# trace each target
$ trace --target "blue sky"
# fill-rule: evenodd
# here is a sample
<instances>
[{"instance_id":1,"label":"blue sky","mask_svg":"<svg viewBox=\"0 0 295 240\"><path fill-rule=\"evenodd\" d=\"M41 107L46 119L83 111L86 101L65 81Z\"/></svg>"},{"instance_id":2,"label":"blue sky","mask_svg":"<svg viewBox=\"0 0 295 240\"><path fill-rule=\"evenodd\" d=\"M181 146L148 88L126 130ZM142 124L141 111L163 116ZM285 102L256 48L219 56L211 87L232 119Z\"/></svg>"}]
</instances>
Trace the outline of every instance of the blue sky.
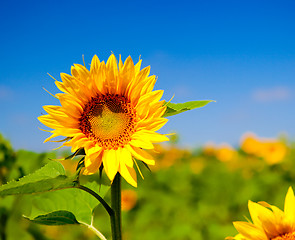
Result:
<instances>
[{"instance_id":1,"label":"blue sky","mask_svg":"<svg viewBox=\"0 0 295 240\"><path fill-rule=\"evenodd\" d=\"M47 72L59 80L59 72L70 73L70 68L73 63L82 63L82 57L84 53L86 64L90 63L92 56L96 53L101 60L107 60L112 51L117 57L121 54L124 59L130 55L136 63L140 55L144 66L151 65L151 73L158 76L156 89L165 89L164 99L169 99L175 93L174 103L192 100L212 99L217 101L204 108L185 113L171 118L161 132L177 131L180 135L182 145L194 147L212 140L217 143L226 142L237 145L242 134L250 130L263 137L276 137L279 133L286 132L291 139L295 140L295 111L295 1L249 1L5 1L0 4L0 25L1 29L0 48L0 103L1 109L0 132L11 141L15 149L24 148L36 151L49 150L57 146L51 143L42 144L48 134L39 130L42 126L36 118L43 112L42 105L59 104L56 100L44 91L43 87L54 93L59 92Z\"/></svg>"}]
</instances>

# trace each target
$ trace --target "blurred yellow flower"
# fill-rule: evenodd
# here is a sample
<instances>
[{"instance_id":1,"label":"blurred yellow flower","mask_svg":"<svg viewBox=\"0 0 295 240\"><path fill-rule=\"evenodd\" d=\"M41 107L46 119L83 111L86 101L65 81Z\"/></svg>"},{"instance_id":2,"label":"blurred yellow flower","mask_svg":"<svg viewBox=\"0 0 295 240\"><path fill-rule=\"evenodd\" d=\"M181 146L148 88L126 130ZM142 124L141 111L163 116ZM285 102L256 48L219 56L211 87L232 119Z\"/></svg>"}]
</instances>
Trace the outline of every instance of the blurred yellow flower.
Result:
<instances>
[{"instance_id":1,"label":"blurred yellow flower","mask_svg":"<svg viewBox=\"0 0 295 240\"><path fill-rule=\"evenodd\" d=\"M166 169L177 164L178 163L183 163L182 160L189 158L189 157L191 153L189 150L180 148L176 145L173 144L169 146L164 146L159 144L155 144L155 151L151 153L157 160L157 164L151 167L151 169L156 171L162 169Z\"/></svg>"},{"instance_id":2,"label":"blurred yellow flower","mask_svg":"<svg viewBox=\"0 0 295 240\"><path fill-rule=\"evenodd\" d=\"M290 187L286 196L285 201L284 212L275 206L270 205L265 202L257 203L251 202L250 200L248 204L249 210L253 223L247 222L235 222L233 223L235 227L239 233L236 237L229 237L225 239L248 240L295 240L295 200L294 193L291 187Z\"/></svg>"},{"instance_id":3,"label":"blurred yellow flower","mask_svg":"<svg viewBox=\"0 0 295 240\"><path fill-rule=\"evenodd\" d=\"M287 149L286 145L280 142L276 141L269 141L263 143L261 149L260 156L264 158L265 161L269 164L275 164L281 162L285 157L287 153Z\"/></svg>"},{"instance_id":4,"label":"blurred yellow flower","mask_svg":"<svg viewBox=\"0 0 295 240\"><path fill-rule=\"evenodd\" d=\"M56 81L56 85L63 93L55 94L62 106L44 106L45 111L49 114L38 117L41 122L50 128L55 129L50 131L52 134L45 142L57 136L66 136L63 146L71 146L72 153L83 147L86 153L85 160L85 169L84 174L92 174L97 172L102 163L108 177L112 182L118 171L132 186L137 186L136 172L133 166L133 157L150 165L154 165L154 160L144 149L154 149L153 143L161 142L170 140L164 135L156 133L168 120L161 117L165 112L164 101L160 101L164 90L153 91L156 80L154 75L150 76L150 66L140 70L141 59L135 66L130 56L126 60L124 65L120 57L119 64L113 53L106 62L100 61L96 55L92 59L90 71L84 66L75 63L71 70L71 75L61 73L62 82Z\"/></svg>"},{"instance_id":5,"label":"blurred yellow flower","mask_svg":"<svg viewBox=\"0 0 295 240\"><path fill-rule=\"evenodd\" d=\"M216 153L215 154L217 159L223 162L226 162L234 160L236 158L237 154L236 150L228 144L224 144L226 143L222 144L216 149Z\"/></svg>"},{"instance_id":6,"label":"blurred yellow flower","mask_svg":"<svg viewBox=\"0 0 295 240\"><path fill-rule=\"evenodd\" d=\"M131 190L122 190L121 195L121 207L122 211L128 211L132 209L136 205L137 199L137 195L135 191Z\"/></svg>"},{"instance_id":7,"label":"blurred yellow flower","mask_svg":"<svg viewBox=\"0 0 295 240\"><path fill-rule=\"evenodd\" d=\"M245 153L253 155L259 157L263 158L268 164L275 164L281 162L285 157L287 153L287 148L285 144L274 139L270 139L258 138L252 133L246 133L246 134L242 136L241 143L241 148Z\"/></svg>"},{"instance_id":8,"label":"blurred yellow flower","mask_svg":"<svg viewBox=\"0 0 295 240\"><path fill-rule=\"evenodd\" d=\"M261 147L261 143L258 138L257 138L255 134L251 133L247 133L243 135L241 139L241 145L240 143L241 148L245 153L250 154L254 154L254 155L258 153Z\"/></svg>"}]
</instances>

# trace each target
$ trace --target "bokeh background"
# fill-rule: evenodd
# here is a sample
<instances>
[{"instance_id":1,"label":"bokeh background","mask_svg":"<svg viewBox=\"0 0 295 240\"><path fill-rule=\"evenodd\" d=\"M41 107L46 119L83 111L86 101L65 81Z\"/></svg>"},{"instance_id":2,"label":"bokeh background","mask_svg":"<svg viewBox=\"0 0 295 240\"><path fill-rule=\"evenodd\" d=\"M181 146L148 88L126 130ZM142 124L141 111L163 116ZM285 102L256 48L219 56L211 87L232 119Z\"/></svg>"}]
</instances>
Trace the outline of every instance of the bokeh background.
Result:
<instances>
[{"instance_id":1,"label":"bokeh background","mask_svg":"<svg viewBox=\"0 0 295 240\"><path fill-rule=\"evenodd\" d=\"M173 102L211 99L217 101L201 108L172 117L160 133L174 132L169 144L156 147L159 153L155 155L158 164L149 172L141 165L145 180L139 180L139 187L135 189L123 183L124 190L128 190L124 197L123 227L126 240L161 239L176 240L205 239L216 240L237 234L231 221L244 220L244 216L248 217L247 200L265 201L283 208L284 197L289 186L295 186L295 124L295 1L204 1L6 1L0 3L0 108L0 184L5 183L34 171L53 158L66 156L70 150L51 151L59 144L42 142L49 134L38 130L44 126L36 120L44 111L41 106L59 104L43 87L54 94L58 92L53 80L48 73L58 80L61 72L70 73L70 68L73 63L83 64L83 55L87 66L95 53L102 60L106 60L112 52L118 57L120 53L123 60L130 55L136 63L141 57L144 66L151 65L151 73L159 77L155 88L165 90L164 99L168 100L174 95ZM96 239L92 233L83 227L44 227L32 224L21 217L23 210L32 203L24 197L0 199L0 234L2 238L23 240L44 239ZM107 214L99 206L96 210L95 224L109 239L110 233ZM62 162L69 173L74 169L76 162Z\"/></svg>"}]
</instances>

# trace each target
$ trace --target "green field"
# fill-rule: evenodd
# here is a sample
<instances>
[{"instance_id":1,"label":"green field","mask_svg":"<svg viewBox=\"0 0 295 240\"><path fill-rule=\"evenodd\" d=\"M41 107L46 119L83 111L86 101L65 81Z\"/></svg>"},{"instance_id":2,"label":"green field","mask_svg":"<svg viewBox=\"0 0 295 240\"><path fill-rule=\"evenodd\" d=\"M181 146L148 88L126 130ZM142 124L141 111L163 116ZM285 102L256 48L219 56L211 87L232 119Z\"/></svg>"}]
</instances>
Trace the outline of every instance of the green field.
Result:
<instances>
[{"instance_id":1,"label":"green field","mask_svg":"<svg viewBox=\"0 0 295 240\"><path fill-rule=\"evenodd\" d=\"M153 239L176 240L188 240L193 239L216 240L223 239L228 236L234 236L237 232L232 225L232 221L243 220L249 217L247 206L248 200L256 201L265 201L282 209L286 193L289 186L295 187L295 146L288 140L281 138L277 141L283 146L283 150L277 149L273 146L269 149L270 153L264 154L238 147L233 149L226 145L222 146L206 146L193 149L185 149L178 146L176 141L164 146L158 146L155 154L156 166L152 167L151 172L142 164L138 163L145 179L143 181L138 173L138 187L134 188L123 181L123 190L130 189L135 193L129 210L123 211L123 238L130 240L149 240ZM46 195L37 194L10 196L0 198L0 235L2 240L58 239L62 240L71 239L99 239L83 225L46 226L33 223L21 216L30 214L38 199L47 199ZM36 153L24 150L15 151L7 140L0 136L0 181L1 185L35 171L53 159L65 157L69 152L59 150L46 153ZM100 204L95 210L94 226L105 235L107 239L111 239L111 233L108 215ZM103 173L101 181L97 175L91 176L83 180L99 181L103 184L109 184L108 179ZM73 170L79 159L62 162L69 173ZM57 204L65 207L76 199L56 198ZM110 197L109 191L105 196L107 202ZM60 190L53 193L61 192L66 190Z\"/></svg>"}]
</instances>

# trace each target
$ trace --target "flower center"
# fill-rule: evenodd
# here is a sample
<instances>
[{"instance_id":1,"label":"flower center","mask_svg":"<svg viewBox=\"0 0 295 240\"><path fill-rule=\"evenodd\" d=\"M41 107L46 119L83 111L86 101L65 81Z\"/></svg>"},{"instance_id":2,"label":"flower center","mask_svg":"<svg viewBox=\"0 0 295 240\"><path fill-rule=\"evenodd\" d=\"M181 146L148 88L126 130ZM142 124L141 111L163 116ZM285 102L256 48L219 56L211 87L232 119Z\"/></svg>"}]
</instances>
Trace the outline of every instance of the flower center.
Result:
<instances>
[{"instance_id":1,"label":"flower center","mask_svg":"<svg viewBox=\"0 0 295 240\"><path fill-rule=\"evenodd\" d=\"M135 110L129 101L123 96L116 94L114 95L108 94L104 95L99 95L96 97L91 99L84 107L82 115L80 119L80 129L89 139L93 140L101 147L108 149L116 149L123 146L130 141L131 136L135 130L136 118L136 114Z\"/></svg>"},{"instance_id":2,"label":"flower center","mask_svg":"<svg viewBox=\"0 0 295 240\"><path fill-rule=\"evenodd\" d=\"M272 240L295 240L295 232L291 232L293 233L287 233L283 235L279 236L276 237L271 239Z\"/></svg>"}]
</instances>

